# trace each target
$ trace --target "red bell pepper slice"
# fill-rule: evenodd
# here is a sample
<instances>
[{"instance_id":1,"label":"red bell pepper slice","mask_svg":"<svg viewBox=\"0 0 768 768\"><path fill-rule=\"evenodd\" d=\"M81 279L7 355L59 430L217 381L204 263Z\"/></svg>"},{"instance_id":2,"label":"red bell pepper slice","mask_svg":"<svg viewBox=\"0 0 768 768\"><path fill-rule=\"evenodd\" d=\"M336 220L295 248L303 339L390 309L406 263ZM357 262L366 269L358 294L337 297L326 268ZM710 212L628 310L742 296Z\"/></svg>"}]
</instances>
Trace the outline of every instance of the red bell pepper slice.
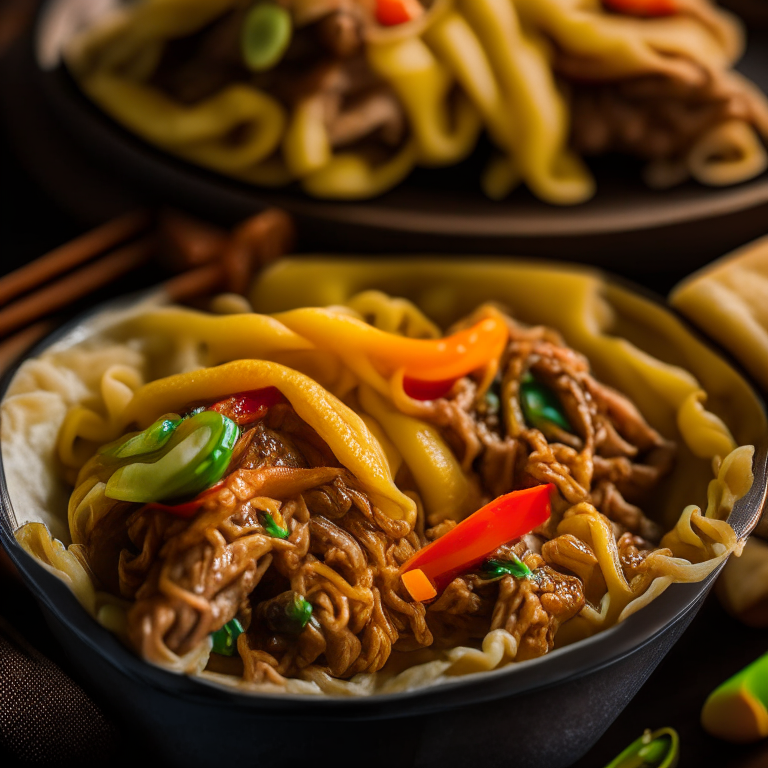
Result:
<instances>
[{"instance_id":1,"label":"red bell pepper slice","mask_svg":"<svg viewBox=\"0 0 768 768\"><path fill-rule=\"evenodd\" d=\"M207 497L218 491L223 485L225 481L222 480L199 494L191 501L175 505L169 505L157 502L147 503L144 508L155 511L163 511L181 518L191 518L199 511Z\"/></svg>"},{"instance_id":2,"label":"red bell pepper slice","mask_svg":"<svg viewBox=\"0 0 768 768\"><path fill-rule=\"evenodd\" d=\"M262 389L238 393L212 405L209 409L218 412L240 425L251 423L265 416L269 408L281 402L285 402L285 398L276 387L267 387Z\"/></svg>"},{"instance_id":3,"label":"red bell pepper slice","mask_svg":"<svg viewBox=\"0 0 768 768\"><path fill-rule=\"evenodd\" d=\"M455 383L457 379L449 379L441 381L427 381L408 377L404 377L403 382L403 388L405 393L413 399L424 401L432 400L444 397L448 394Z\"/></svg>"},{"instance_id":4,"label":"red bell pepper slice","mask_svg":"<svg viewBox=\"0 0 768 768\"><path fill-rule=\"evenodd\" d=\"M454 577L475 567L500 546L518 538L545 522L551 514L550 497L555 485L547 484L509 493L497 498L464 520L443 536L420 550L401 567L401 574L417 569L421 570L434 585L438 591L442 591Z\"/></svg>"},{"instance_id":5,"label":"red bell pepper slice","mask_svg":"<svg viewBox=\"0 0 768 768\"><path fill-rule=\"evenodd\" d=\"M603 0L605 7L612 11L628 15L643 17L659 17L679 14L679 9L675 0Z\"/></svg>"},{"instance_id":6,"label":"red bell pepper slice","mask_svg":"<svg viewBox=\"0 0 768 768\"><path fill-rule=\"evenodd\" d=\"M422 15L424 11L423 6L416 0L377 0L376 7L376 18L378 23L384 26L393 26L408 22Z\"/></svg>"}]
</instances>

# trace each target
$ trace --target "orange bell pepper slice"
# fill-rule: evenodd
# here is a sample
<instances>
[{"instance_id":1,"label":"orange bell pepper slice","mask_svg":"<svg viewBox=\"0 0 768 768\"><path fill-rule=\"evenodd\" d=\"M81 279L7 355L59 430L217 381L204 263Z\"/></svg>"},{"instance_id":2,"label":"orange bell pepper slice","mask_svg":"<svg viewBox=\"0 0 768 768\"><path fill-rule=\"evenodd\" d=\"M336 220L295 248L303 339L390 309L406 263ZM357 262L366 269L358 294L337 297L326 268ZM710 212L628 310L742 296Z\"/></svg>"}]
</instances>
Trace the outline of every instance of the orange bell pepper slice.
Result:
<instances>
[{"instance_id":1,"label":"orange bell pepper slice","mask_svg":"<svg viewBox=\"0 0 768 768\"><path fill-rule=\"evenodd\" d=\"M411 594L414 599L424 599L416 596L426 594L420 577L409 576L411 572L418 570L429 580L437 592L441 591L459 574L470 570L479 564L501 545L519 538L545 522L551 514L551 494L554 489L554 484L547 484L509 493L497 498L465 519L449 532L417 552L401 567L401 576L407 589L415 583L416 589Z\"/></svg>"},{"instance_id":2,"label":"orange bell pepper slice","mask_svg":"<svg viewBox=\"0 0 768 768\"><path fill-rule=\"evenodd\" d=\"M476 370L498 361L506 345L509 334L508 328L502 316L490 315L469 328L440 339L412 339L372 329L370 337L376 344L371 344L369 353L372 360L379 368L390 373L403 369L406 380L422 382L452 382Z\"/></svg>"},{"instance_id":3,"label":"orange bell pepper slice","mask_svg":"<svg viewBox=\"0 0 768 768\"><path fill-rule=\"evenodd\" d=\"M676 0L602 0L605 7L612 11L628 15L643 17L659 17L679 14L680 10L677 5Z\"/></svg>"},{"instance_id":4,"label":"orange bell pepper slice","mask_svg":"<svg viewBox=\"0 0 768 768\"><path fill-rule=\"evenodd\" d=\"M423 571L419 569L415 569L402 574L401 578L408 591L414 599L419 602L425 602L435 598L438 592Z\"/></svg>"}]
</instances>

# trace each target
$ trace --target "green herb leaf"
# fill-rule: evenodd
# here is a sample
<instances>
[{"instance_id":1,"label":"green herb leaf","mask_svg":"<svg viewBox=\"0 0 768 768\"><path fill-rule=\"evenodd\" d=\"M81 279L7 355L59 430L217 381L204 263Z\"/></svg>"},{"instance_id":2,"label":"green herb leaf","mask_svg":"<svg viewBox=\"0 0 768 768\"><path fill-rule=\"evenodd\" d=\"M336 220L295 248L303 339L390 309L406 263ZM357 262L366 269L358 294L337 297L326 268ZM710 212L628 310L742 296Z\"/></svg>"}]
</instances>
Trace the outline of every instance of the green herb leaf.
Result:
<instances>
[{"instance_id":1,"label":"green herb leaf","mask_svg":"<svg viewBox=\"0 0 768 768\"><path fill-rule=\"evenodd\" d=\"M312 616L313 610L312 604L299 594L294 592L294 600L286 605L286 614L291 621L295 624L299 631L303 630Z\"/></svg>"},{"instance_id":2,"label":"green herb leaf","mask_svg":"<svg viewBox=\"0 0 768 768\"><path fill-rule=\"evenodd\" d=\"M289 537L289 531L278 525L270 513L264 511L263 516L263 525L268 535L276 538L285 539Z\"/></svg>"},{"instance_id":3,"label":"green herb leaf","mask_svg":"<svg viewBox=\"0 0 768 768\"><path fill-rule=\"evenodd\" d=\"M480 574L487 579L498 579L508 575L511 575L518 579L529 578L533 577L533 571L519 558L513 554L513 560L506 561L492 559L488 560L484 563Z\"/></svg>"},{"instance_id":4,"label":"green herb leaf","mask_svg":"<svg viewBox=\"0 0 768 768\"><path fill-rule=\"evenodd\" d=\"M270 600L263 610L263 618L269 629L277 633L295 635L300 634L312 618L313 609L311 603L300 594L293 591L287 591Z\"/></svg>"},{"instance_id":5,"label":"green herb leaf","mask_svg":"<svg viewBox=\"0 0 768 768\"><path fill-rule=\"evenodd\" d=\"M226 656L234 656L236 649L237 638L245 631L238 619L234 618L217 631L211 634L213 645L211 650L215 653Z\"/></svg>"}]
</instances>

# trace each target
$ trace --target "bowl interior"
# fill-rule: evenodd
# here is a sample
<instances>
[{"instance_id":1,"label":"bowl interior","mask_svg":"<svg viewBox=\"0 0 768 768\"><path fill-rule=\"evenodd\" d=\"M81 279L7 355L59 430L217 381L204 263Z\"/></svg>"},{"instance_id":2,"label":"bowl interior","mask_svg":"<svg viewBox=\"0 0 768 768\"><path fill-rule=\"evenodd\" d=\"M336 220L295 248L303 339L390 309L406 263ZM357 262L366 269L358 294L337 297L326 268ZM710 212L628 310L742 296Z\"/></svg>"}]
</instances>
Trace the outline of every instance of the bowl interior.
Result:
<instances>
[{"instance_id":1,"label":"bowl interior","mask_svg":"<svg viewBox=\"0 0 768 768\"><path fill-rule=\"evenodd\" d=\"M0 462L0 539L35 596L85 647L134 680L158 690L188 699L253 710L269 717L290 713L294 716L364 719L401 716L496 699L550 686L605 667L645 646L689 611L696 608L714 580L716 572L698 584L676 584L635 615L604 632L536 659L490 672L471 675L414 691L355 699L354 704L344 697L310 697L286 694L262 695L243 695L205 681L178 676L144 663L97 623L81 607L67 587L20 548L13 537L17 519L4 470ZM410 271L402 272L402 262L398 262L398 286L406 296L416 283L429 286L433 296L439 297L440 279L453 269L471 267L476 277L463 282L468 302L480 283L489 285L482 266L475 261L450 267L439 261L409 260ZM768 450L761 442L753 460L754 482L750 492L735 505L730 521L740 536L746 536L756 525L768 492ZM40 343L29 355L36 356L55 344L68 345L80 341L103 312L115 312L114 303L73 321ZM389 288L391 263L380 262L375 270L366 262L363 278L347 271L343 290L350 293L368 287ZM334 284L334 263L315 264L298 259L279 267L301 275L305 292L318 284L312 268L322 269L326 285ZM270 291L269 276L256 289L257 308L266 312L286 307L268 305L281 301L278 294ZM745 388L740 394L753 399L753 405L760 410L759 400L734 371L730 375ZM2 400L16 371L11 369L4 378L0 392ZM624 301L637 295L610 284L608 290L618 291ZM128 297L121 306L130 307L144 297ZM665 317L673 317L669 310L656 303L654 308ZM311 297L299 295L295 301L312 305ZM625 321L633 316L631 303L625 307ZM547 269L563 272L569 270L551 265Z\"/></svg>"}]
</instances>

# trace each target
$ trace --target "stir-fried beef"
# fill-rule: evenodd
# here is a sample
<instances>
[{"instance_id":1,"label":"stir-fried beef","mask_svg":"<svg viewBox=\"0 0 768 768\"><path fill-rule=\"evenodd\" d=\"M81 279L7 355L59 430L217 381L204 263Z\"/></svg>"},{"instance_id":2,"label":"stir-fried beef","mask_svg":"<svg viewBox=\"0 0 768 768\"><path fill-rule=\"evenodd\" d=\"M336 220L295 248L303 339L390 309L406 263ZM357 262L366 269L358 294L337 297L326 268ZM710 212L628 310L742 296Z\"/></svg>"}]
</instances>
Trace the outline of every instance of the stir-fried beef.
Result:
<instances>
[{"instance_id":1,"label":"stir-fried beef","mask_svg":"<svg viewBox=\"0 0 768 768\"><path fill-rule=\"evenodd\" d=\"M493 554L493 558L503 561L516 556L532 571L529 577L520 578L510 575L497 579L490 579L481 572L471 573L455 578L427 611L430 627L443 644L454 645L482 638L489 630L506 629L517 641L517 661L541 656L553 648L556 633L561 623L573 617L585 604L583 585L579 578L559 571L546 562L542 556L528 548L530 544L537 548L540 544L533 536L513 546L503 546Z\"/></svg>"},{"instance_id":2,"label":"stir-fried beef","mask_svg":"<svg viewBox=\"0 0 768 768\"><path fill-rule=\"evenodd\" d=\"M543 655L552 649L556 632L561 623L573 617L585 604L582 582L578 578L561 573L547 565L539 555L529 554L524 559L525 564L533 571L532 578L520 579L508 575L500 581L499 594L492 617L491 629L505 628L515 639L518 647L516 659L521 661Z\"/></svg>"},{"instance_id":3,"label":"stir-fried beef","mask_svg":"<svg viewBox=\"0 0 768 768\"><path fill-rule=\"evenodd\" d=\"M764 118L758 111L740 82L722 77L715 78L701 70L701 84L682 82L660 75L639 77L617 82L575 85L572 92L572 145L579 154L593 155L619 151L647 159L680 158L708 130L731 119L760 123Z\"/></svg>"},{"instance_id":4,"label":"stir-fried beef","mask_svg":"<svg viewBox=\"0 0 768 768\"><path fill-rule=\"evenodd\" d=\"M659 526L644 514L639 506L672 466L675 447L648 424L628 398L593 379L586 359L565 345L559 335L545 328L524 328L509 320L510 339L495 387L484 400L478 401L476 383L466 378L455 387L449 399L434 401L426 416L438 425L465 469L477 471L488 498L540 483L553 483L560 492L548 535L554 535L554 526L567 508L586 500L623 529L657 542L662 534ZM556 398L570 429L553 422L535 427L527 423L521 402L522 382L532 379Z\"/></svg>"}]
</instances>

